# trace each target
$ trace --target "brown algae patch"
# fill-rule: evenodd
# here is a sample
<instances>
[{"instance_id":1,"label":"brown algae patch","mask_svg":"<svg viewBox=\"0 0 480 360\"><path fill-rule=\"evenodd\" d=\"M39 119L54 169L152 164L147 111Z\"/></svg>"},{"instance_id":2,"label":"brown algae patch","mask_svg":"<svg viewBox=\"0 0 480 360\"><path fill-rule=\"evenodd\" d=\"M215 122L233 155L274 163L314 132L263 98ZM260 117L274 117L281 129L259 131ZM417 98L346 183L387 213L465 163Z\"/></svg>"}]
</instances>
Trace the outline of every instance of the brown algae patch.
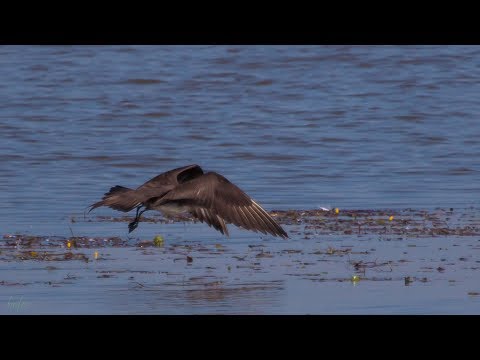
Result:
<instances>
[{"instance_id":1,"label":"brown algae patch","mask_svg":"<svg viewBox=\"0 0 480 360\"><path fill-rule=\"evenodd\" d=\"M58 247L70 249L83 248L112 247L121 247L128 246L128 240L122 239L119 237L82 237L77 236L73 237L47 236L37 236L16 234L12 235L7 234L2 237L4 241L0 241L0 249L18 248L19 249L31 249L41 247Z\"/></svg>"},{"instance_id":2,"label":"brown algae patch","mask_svg":"<svg viewBox=\"0 0 480 360\"><path fill-rule=\"evenodd\" d=\"M335 234L348 235L397 235L405 237L459 236L471 236L480 235L480 220L477 215L478 209L469 208L465 209L441 208L432 210L406 209L365 209L353 210L335 208L329 211L323 210L274 210L269 213L279 224L298 228L288 230L293 234L303 233L306 240L315 235ZM163 219L159 214L142 218L142 222L159 223L169 223L190 221L197 222L194 218ZM133 221L131 216L112 217L105 216L97 216L94 221L129 222Z\"/></svg>"}]
</instances>

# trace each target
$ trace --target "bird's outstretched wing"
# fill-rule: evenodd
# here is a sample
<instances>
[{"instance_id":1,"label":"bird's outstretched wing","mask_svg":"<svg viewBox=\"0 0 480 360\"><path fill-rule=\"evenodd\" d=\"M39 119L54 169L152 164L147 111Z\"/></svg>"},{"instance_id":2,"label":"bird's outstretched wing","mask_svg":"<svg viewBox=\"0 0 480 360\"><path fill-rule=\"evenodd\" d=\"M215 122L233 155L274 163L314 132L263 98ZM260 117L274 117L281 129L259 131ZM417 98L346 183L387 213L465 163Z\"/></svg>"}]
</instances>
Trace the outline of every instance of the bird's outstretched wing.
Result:
<instances>
[{"instance_id":1,"label":"bird's outstretched wing","mask_svg":"<svg viewBox=\"0 0 480 360\"><path fill-rule=\"evenodd\" d=\"M179 185L157 200L155 206L166 204L170 202L189 206L193 216L213 227L223 233L229 235L224 222L230 223L248 230L259 231L265 234L268 233L274 236L279 236L284 238L288 238L287 234L282 228L264 209L239 188L224 177L214 172L210 172L200 176L196 177Z\"/></svg>"}]
</instances>

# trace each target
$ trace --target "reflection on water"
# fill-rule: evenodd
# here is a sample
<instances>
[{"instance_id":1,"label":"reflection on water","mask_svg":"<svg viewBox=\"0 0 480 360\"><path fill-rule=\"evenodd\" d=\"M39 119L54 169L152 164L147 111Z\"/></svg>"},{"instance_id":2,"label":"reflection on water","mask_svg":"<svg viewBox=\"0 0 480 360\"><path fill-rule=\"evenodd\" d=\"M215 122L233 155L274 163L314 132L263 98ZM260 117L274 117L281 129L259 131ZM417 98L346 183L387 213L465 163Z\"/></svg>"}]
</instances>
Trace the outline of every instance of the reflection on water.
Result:
<instances>
[{"instance_id":1,"label":"reflection on water","mask_svg":"<svg viewBox=\"0 0 480 360\"><path fill-rule=\"evenodd\" d=\"M161 312L170 304L177 308L178 313L187 311L193 313L218 313L261 314L274 309L280 309L279 302L283 295L285 289L282 285L282 281L267 281L263 283L246 283L227 286L218 280L214 280L210 283L202 284L198 286L193 286L175 284L174 289L166 288L162 285L151 288L144 288L138 289L139 293L138 297L143 299L147 302L145 305L146 311L157 312ZM142 294L142 290L148 292ZM178 308L183 306L183 310Z\"/></svg>"}]
</instances>

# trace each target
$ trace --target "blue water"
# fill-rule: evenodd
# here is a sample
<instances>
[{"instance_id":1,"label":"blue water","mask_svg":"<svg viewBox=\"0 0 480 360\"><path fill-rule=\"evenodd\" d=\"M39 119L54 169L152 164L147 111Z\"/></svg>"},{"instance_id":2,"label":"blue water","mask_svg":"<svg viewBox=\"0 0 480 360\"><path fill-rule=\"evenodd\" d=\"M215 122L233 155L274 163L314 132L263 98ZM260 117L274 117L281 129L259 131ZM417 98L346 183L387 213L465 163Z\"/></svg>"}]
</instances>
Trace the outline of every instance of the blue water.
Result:
<instances>
[{"instance_id":1,"label":"blue water","mask_svg":"<svg viewBox=\"0 0 480 360\"><path fill-rule=\"evenodd\" d=\"M111 185L120 184L135 187L164 170L191 163L222 173L269 209L293 209L337 206L341 208L462 207L478 205L480 150L480 100L480 46L470 46L5 46L0 48L0 192L1 196L0 225L3 231L43 231L66 232L64 220L98 199Z\"/></svg>"},{"instance_id":2,"label":"blue water","mask_svg":"<svg viewBox=\"0 0 480 360\"><path fill-rule=\"evenodd\" d=\"M12 233L67 236L126 236L126 223L83 221L83 209L99 199L113 185L136 187L160 172L193 163L222 174L238 185L267 209L310 209L322 207L358 208L465 208L479 205L480 133L480 46L305 46L1 46L0 52L0 234ZM183 237L199 229L204 238L222 239L221 235L203 224L161 225L141 224L136 234L149 239L159 231L173 233L183 228ZM233 230L243 243L259 241L257 234ZM103 207L86 219L94 219L96 215L124 215Z\"/></svg>"}]
</instances>

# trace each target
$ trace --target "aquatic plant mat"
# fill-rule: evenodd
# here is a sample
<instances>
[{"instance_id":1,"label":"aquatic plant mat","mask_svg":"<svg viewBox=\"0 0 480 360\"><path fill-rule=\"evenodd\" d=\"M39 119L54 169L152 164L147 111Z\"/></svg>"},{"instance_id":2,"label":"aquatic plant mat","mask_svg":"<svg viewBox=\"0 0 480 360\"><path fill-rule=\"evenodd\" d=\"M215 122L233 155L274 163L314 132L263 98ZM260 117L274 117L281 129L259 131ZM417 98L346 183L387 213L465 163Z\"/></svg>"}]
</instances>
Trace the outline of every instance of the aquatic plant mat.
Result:
<instances>
[{"instance_id":1,"label":"aquatic plant mat","mask_svg":"<svg viewBox=\"0 0 480 360\"><path fill-rule=\"evenodd\" d=\"M286 240L240 230L233 232L231 238L224 237L205 224L199 225L206 240L201 240L190 230L175 238L161 233L173 225L161 225L157 237L144 238L133 233L128 236L95 237L18 234L2 234L0 244L0 289L0 312L51 313L444 313L480 313L480 212L476 208L460 209L445 208L432 210L405 209L401 210L350 210L346 209L271 211L271 215L284 227L290 237ZM87 218L85 222L130 222L132 217L98 217ZM176 223L154 215L143 219L147 223ZM240 242L235 233L243 236ZM407 287L418 289L406 292Z\"/></svg>"}]
</instances>

